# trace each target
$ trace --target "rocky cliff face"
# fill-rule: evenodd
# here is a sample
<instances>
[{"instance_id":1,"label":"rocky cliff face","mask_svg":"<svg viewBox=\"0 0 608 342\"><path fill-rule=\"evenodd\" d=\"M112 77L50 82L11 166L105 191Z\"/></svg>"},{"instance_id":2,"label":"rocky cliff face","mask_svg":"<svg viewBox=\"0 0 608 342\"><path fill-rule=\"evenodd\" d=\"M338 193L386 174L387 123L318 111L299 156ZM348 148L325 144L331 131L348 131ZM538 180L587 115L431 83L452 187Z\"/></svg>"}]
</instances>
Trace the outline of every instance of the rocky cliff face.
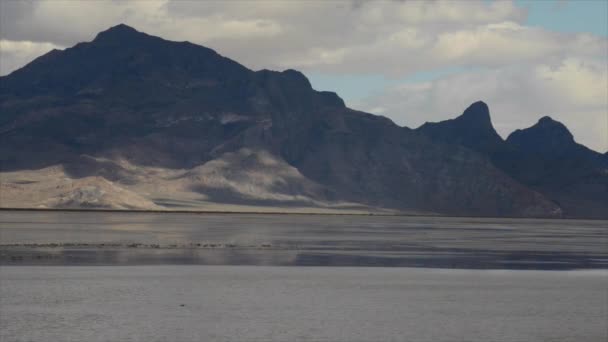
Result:
<instances>
[{"instance_id":1,"label":"rocky cliff face","mask_svg":"<svg viewBox=\"0 0 608 342\"><path fill-rule=\"evenodd\" d=\"M426 123L416 130L430 137L434 140L443 142L449 144L456 144L461 145L473 150L481 152L485 154L493 154L499 152L505 148L503 140L494 129L491 120L488 105L480 101L471 105L457 118L437 123Z\"/></svg>"},{"instance_id":2,"label":"rocky cliff face","mask_svg":"<svg viewBox=\"0 0 608 342\"><path fill-rule=\"evenodd\" d=\"M523 183L544 193L562 206L567 216L603 218L608 217L608 157L591 150L575 142L572 135L564 125L548 117L543 117L536 124L529 128L513 132L506 141L516 152L513 158L517 163L510 173Z\"/></svg>"},{"instance_id":3,"label":"rocky cliff face","mask_svg":"<svg viewBox=\"0 0 608 342\"><path fill-rule=\"evenodd\" d=\"M173 206L193 200L197 196L212 201L219 193L224 202L266 205L264 198L277 202L303 201L314 206L351 203L377 208L462 215L523 216L560 216L561 208L541 193L518 181L484 154L473 148L480 141L491 151L505 144L492 127L486 104L476 103L452 123L458 131L431 124L417 131L399 127L386 118L348 109L335 93L315 91L305 76L297 71L252 71L212 50L186 42L172 42L144 34L124 25L119 25L101 33L92 41L61 51L52 51L0 80L0 167L4 173L13 175L21 170L41 170L60 165L69 179L101 177L162 207L162 194L140 184L162 184L168 193L188 194L188 201L172 200ZM71 191L70 206L79 198L89 197L89 191ZM104 193L113 188L104 185Z\"/></svg>"},{"instance_id":4,"label":"rocky cliff face","mask_svg":"<svg viewBox=\"0 0 608 342\"><path fill-rule=\"evenodd\" d=\"M432 139L446 143L460 145L476 152L488 159L498 168L522 184L541 193L559 205L566 217L591 217L595 218L608 217L608 158L604 155L591 150L575 142L573 136L563 124L548 117L544 117L531 127L513 132L506 141L499 137L489 122L489 111L485 104L478 102L465 111L462 116L455 119L436 123L428 123L422 126L418 130ZM481 113L474 120L471 112Z\"/></svg>"}]
</instances>

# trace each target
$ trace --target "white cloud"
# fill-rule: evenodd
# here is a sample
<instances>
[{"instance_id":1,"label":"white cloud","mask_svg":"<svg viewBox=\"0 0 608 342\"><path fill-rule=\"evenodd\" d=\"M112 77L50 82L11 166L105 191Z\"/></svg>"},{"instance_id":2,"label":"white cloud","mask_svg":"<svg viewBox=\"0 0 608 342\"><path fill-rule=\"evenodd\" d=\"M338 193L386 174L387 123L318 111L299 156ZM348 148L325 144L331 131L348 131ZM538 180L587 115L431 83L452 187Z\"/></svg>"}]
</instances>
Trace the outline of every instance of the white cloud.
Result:
<instances>
[{"instance_id":1,"label":"white cloud","mask_svg":"<svg viewBox=\"0 0 608 342\"><path fill-rule=\"evenodd\" d=\"M81 41L90 40L98 32L121 22L131 25L140 30L174 40L187 40L208 46L254 69L268 68L273 69L297 68L307 71L339 73L368 73L383 74L390 77L402 77L414 72L448 66L500 66L571 54L582 55L606 55L606 39L584 34L565 34L524 26L526 11L509 1L288 1L93 1L0 1L0 37L7 40L45 42L61 46L69 46Z\"/></svg>"},{"instance_id":2,"label":"white cloud","mask_svg":"<svg viewBox=\"0 0 608 342\"><path fill-rule=\"evenodd\" d=\"M535 70L535 77L542 81L542 85L547 91L563 95L562 101L568 101L571 106L577 107L581 105L606 108L608 105L608 66L605 64L580 60L575 58L568 58L558 65L539 65Z\"/></svg>"},{"instance_id":3,"label":"white cloud","mask_svg":"<svg viewBox=\"0 0 608 342\"><path fill-rule=\"evenodd\" d=\"M365 110L373 110L392 119L398 124L416 128L427 121L434 122L453 118L461 114L466 107L475 101L482 100L489 104L494 125L503 138L516 129L531 126L541 117L547 115L562 122L571 130L577 141L589 147L602 152L608 150L608 65L600 61L567 58L554 64L543 64L480 69L452 74L433 81L416 83L405 83L390 87L382 93L353 104L353 106Z\"/></svg>"},{"instance_id":4,"label":"white cloud","mask_svg":"<svg viewBox=\"0 0 608 342\"><path fill-rule=\"evenodd\" d=\"M585 34L567 34L550 32L542 29L523 26L513 22L502 22L497 24L488 24L464 29L441 32L433 32L420 28L405 28L382 37L370 43L348 46L339 46L323 49L310 49L296 58L287 57L282 61L277 61L281 66L287 63L300 67L328 72L357 73L381 73L389 77L402 77L416 72L446 67L473 66L499 67L519 63L533 63L550 59L560 59L566 56L595 56L606 59L606 39ZM341 58L330 59L322 58L327 55L337 55Z\"/></svg>"},{"instance_id":5,"label":"white cloud","mask_svg":"<svg viewBox=\"0 0 608 342\"><path fill-rule=\"evenodd\" d=\"M45 53L53 49L61 48L51 43L43 43L27 41L13 41L0 39L0 49L1 53L0 64L0 75L8 74L10 72L22 66L23 66L24 61L28 62Z\"/></svg>"},{"instance_id":6,"label":"white cloud","mask_svg":"<svg viewBox=\"0 0 608 342\"><path fill-rule=\"evenodd\" d=\"M461 29L505 21L519 22L525 18L525 11L506 1L490 3L482 1L375 1L371 2L349 1L158 1L54 1L0 2L0 38L15 41L28 40L66 46L90 39L98 32L117 23L124 22L146 32L177 40L188 40L214 48L256 69L265 68L305 67L310 70L326 65L339 71L356 72L373 54L375 62L390 65L402 57L407 64L410 52L427 47L431 48L439 33L457 28ZM391 73L396 70L376 67L378 72ZM361 53L366 58L356 58Z\"/></svg>"},{"instance_id":7,"label":"white cloud","mask_svg":"<svg viewBox=\"0 0 608 342\"><path fill-rule=\"evenodd\" d=\"M473 72L463 72L426 83L408 84L392 88L360 105L379 113L383 111L400 123L416 126L426 120L438 120L454 116L473 101L484 98L490 105L499 131L505 134L516 128L533 124L540 115L551 115L567 124L573 131L578 140L597 149L605 150L608 133L601 121L606 119L606 64L608 60L608 39L585 33L560 33L524 24L528 13L510 1L320 1L167 1L91 1L34 0L30 1L0 1L0 38L4 42L0 48L0 73L4 74L27 63L36 56L58 46L70 46L78 42L91 40L97 32L122 22L148 33L174 40L186 40L207 46L254 69L277 69L296 68L307 72L355 75L370 74L402 79L413 73L448 68L473 68Z\"/></svg>"}]
</instances>

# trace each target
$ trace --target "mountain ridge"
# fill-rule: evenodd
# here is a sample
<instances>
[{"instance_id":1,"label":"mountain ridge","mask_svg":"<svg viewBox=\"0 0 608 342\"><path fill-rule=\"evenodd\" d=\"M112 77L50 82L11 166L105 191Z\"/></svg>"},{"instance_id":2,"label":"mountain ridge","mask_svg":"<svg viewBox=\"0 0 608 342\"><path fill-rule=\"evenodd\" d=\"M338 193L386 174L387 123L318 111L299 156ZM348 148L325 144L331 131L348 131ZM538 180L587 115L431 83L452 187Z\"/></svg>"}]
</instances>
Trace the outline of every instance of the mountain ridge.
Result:
<instances>
[{"instance_id":1,"label":"mountain ridge","mask_svg":"<svg viewBox=\"0 0 608 342\"><path fill-rule=\"evenodd\" d=\"M305 202L320 207L343 203L373 210L417 211L453 215L557 217L563 213L560 206L537 190L519 182L484 155L460 143L434 138L427 132L400 127L388 119L348 108L336 93L315 91L306 77L298 71L253 71L207 48L186 42L173 42L139 32L125 25L118 25L97 35L93 41L42 56L23 68L0 78L0 132L3 143L0 147L0 169L6 188L14 199L53 181L41 176L34 184L19 178L19 170L45 170L59 165L66 179L88 179L93 183L98 176L164 208L199 208L213 204L213 194L225 194L231 204L266 205L268 196L285 199L272 204L287 206L302 202L298 198L308 198ZM491 139L495 133L486 104L475 103L465 117L473 122L480 118L485 138ZM290 179L287 184L264 164L239 162L237 158L253 158L246 150L275 161ZM177 182L187 170L205 170L200 176ZM95 191L72 193L70 200L85 197L90 204ZM118 168L101 160L125 163L129 168ZM254 178L265 187L251 187ZM133 204L145 201L133 195ZM92 156L93 160L83 161L82 155ZM231 173L232 168L240 168L242 173ZM463 140L475 141L476 134ZM233 178L216 177L225 173ZM233 166L227 169L223 165L228 162Z\"/></svg>"},{"instance_id":2,"label":"mountain ridge","mask_svg":"<svg viewBox=\"0 0 608 342\"><path fill-rule=\"evenodd\" d=\"M543 194L561 206L566 216L577 217L604 217L608 216L605 212L608 207L608 155L596 152L576 142L573 136L564 124L547 116L540 118L537 123L527 128L514 130L504 141L492 128L493 134L478 134L471 138L471 134L461 124L466 112L454 119L424 125L417 129L425 135L442 142L462 145L490 159L494 165L521 183Z\"/></svg>"}]
</instances>

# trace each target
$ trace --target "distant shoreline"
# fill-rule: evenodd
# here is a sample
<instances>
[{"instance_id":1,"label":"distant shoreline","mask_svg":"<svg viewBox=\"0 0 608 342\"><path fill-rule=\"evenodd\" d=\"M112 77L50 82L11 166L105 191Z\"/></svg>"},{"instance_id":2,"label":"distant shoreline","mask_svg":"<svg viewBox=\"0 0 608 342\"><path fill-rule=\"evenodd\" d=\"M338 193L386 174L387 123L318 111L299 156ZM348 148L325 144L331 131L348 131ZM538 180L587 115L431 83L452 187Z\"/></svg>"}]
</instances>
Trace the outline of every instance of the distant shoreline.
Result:
<instances>
[{"instance_id":1,"label":"distant shoreline","mask_svg":"<svg viewBox=\"0 0 608 342\"><path fill-rule=\"evenodd\" d=\"M367 216L400 217L458 218L489 219L519 219L542 220L577 220L600 221L608 221L608 220L599 218L587 218L565 217L560 218L503 216L478 216L456 215L449 215L422 213L418 214L414 213L393 213L371 212L337 212L324 212L318 211L306 212L284 211L243 211L199 210L158 210L152 209L148 210L144 209L105 209L83 208L14 208L0 207L0 212L16 211L31 212L80 212L103 213L140 213L163 214L191 214L204 215L208 214L217 215L302 215L329 216Z\"/></svg>"},{"instance_id":2,"label":"distant shoreline","mask_svg":"<svg viewBox=\"0 0 608 342\"><path fill-rule=\"evenodd\" d=\"M393 213L371 212L339 212L339 210L334 210L337 212L329 212L315 211L307 212L285 211L256 211L202 210L173 210L141 209L104 209L82 208L14 208L0 207L0 212L5 211L21 211L44 212L92 212L115 213L152 213L175 214L236 214L240 215L244 214L265 215L313 215L358 216L414 216L429 217L444 216L438 214L434 215L428 214L405 214Z\"/></svg>"}]
</instances>

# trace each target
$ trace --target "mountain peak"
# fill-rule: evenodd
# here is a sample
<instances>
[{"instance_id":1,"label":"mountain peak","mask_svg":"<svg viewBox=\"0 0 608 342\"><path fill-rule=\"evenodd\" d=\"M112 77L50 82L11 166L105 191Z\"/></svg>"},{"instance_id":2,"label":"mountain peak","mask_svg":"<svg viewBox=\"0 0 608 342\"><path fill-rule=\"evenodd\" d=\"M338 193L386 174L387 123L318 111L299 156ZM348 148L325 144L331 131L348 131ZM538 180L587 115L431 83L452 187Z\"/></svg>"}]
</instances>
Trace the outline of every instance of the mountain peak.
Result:
<instances>
[{"instance_id":1,"label":"mountain peak","mask_svg":"<svg viewBox=\"0 0 608 342\"><path fill-rule=\"evenodd\" d=\"M542 132L548 136L546 137L550 137L562 140L566 142L574 142L573 136L566 126L562 123L553 119L548 116L544 116L533 126L529 129L534 129L538 132Z\"/></svg>"},{"instance_id":2,"label":"mountain peak","mask_svg":"<svg viewBox=\"0 0 608 342\"><path fill-rule=\"evenodd\" d=\"M105 31L104 32L112 31L117 32L138 32L137 30L132 27L127 25L123 23L121 23L111 27Z\"/></svg>"},{"instance_id":3,"label":"mountain peak","mask_svg":"<svg viewBox=\"0 0 608 342\"><path fill-rule=\"evenodd\" d=\"M472 121L478 124L483 124L487 126L491 126L491 121L488 107L486 103L482 101L477 101L469 106L458 119L465 120L470 122Z\"/></svg>"},{"instance_id":4,"label":"mountain peak","mask_svg":"<svg viewBox=\"0 0 608 342\"><path fill-rule=\"evenodd\" d=\"M454 119L444 121L435 123L426 123L418 128L419 131L432 138L443 142L460 144L477 151L490 152L498 148L503 144L503 140L496 132L492 125L487 104L481 101L477 101L469 106L461 115Z\"/></svg>"},{"instance_id":5,"label":"mountain peak","mask_svg":"<svg viewBox=\"0 0 608 342\"><path fill-rule=\"evenodd\" d=\"M506 141L524 148L539 148L544 145L543 151L547 151L554 149L561 149L566 148L575 144L573 136L566 126L548 116L544 116L534 125L528 128L517 130L510 134Z\"/></svg>"},{"instance_id":6,"label":"mountain peak","mask_svg":"<svg viewBox=\"0 0 608 342\"><path fill-rule=\"evenodd\" d=\"M494 128L491 121L488 105L482 101L477 101L472 104L466 109L464 111L462 115L461 115L453 120L458 122L461 130L464 131L473 131L477 132L476 135L490 137L491 139L496 141L501 140Z\"/></svg>"},{"instance_id":7,"label":"mountain peak","mask_svg":"<svg viewBox=\"0 0 608 342\"><path fill-rule=\"evenodd\" d=\"M292 69L287 69L282 72L283 75L293 80L302 84L307 87L312 87L309 80L308 79L302 72Z\"/></svg>"},{"instance_id":8,"label":"mountain peak","mask_svg":"<svg viewBox=\"0 0 608 342\"><path fill-rule=\"evenodd\" d=\"M570 133L566 127L565 125L558 121L553 119L549 116L542 116L538 121L533 127L537 126L540 127L545 128L549 128L553 127L556 129L560 129L569 134Z\"/></svg>"},{"instance_id":9,"label":"mountain peak","mask_svg":"<svg viewBox=\"0 0 608 342\"><path fill-rule=\"evenodd\" d=\"M143 36L147 35L138 31L132 27L122 23L109 28L109 29L98 33L94 40L95 42L110 41L124 41L136 37Z\"/></svg>"}]
</instances>

